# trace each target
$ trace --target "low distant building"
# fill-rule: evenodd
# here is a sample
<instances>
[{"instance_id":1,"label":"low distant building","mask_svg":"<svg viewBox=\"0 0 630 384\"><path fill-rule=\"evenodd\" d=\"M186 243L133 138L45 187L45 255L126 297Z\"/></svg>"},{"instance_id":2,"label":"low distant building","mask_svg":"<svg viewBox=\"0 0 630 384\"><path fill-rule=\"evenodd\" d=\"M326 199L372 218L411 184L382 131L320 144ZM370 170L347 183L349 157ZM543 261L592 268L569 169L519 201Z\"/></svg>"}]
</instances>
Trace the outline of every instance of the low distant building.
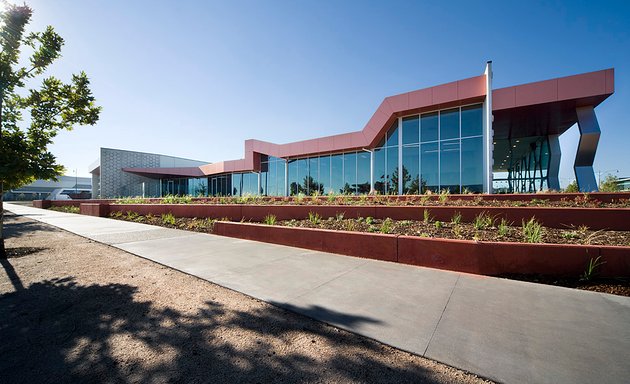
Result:
<instances>
[{"instance_id":1,"label":"low distant building","mask_svg":"<svg viewBox=\"0 0 630 384\"><path fill-rule=\"evenodd\" d=\"M70 195L79 195L84 198L90 198L92 189L91 182L91 178L86 177L64 176L60 176L57 181L49 180L37 180L25 186L6 192L3 197L5 201L12 201L46 199L54 198L50 194L64 195L71 199Z\"/></svg>"},{"instance_id":2,"label":"low distant building","mask_svg":"<svg viewBox=\"0 0 630 384\"><path fill-rule=\"evenodd\" d=\"M617 180L617 184L619 188L620 191L630 191L630 177L623 177L625 178L620 178Z\"/></svg>"},{"instance_id":3,"label":"low distant building","mask_svg":"<svg viewBox=\"0 0 630 384\"><path fill-rule=\"evenodd\" d=\"M100 158L90 166L92 193L93 198L110 198L134 196L151 197L159 197L171 194L176 195L206 195L208 190L207 176L197 180L194 176L203 176L200 170L198 175L185 171L190 169L197 170L199 166L208 165L208 161L200 161L165 155L108 148L100 148Z\"/></svg>"}]
</instances>

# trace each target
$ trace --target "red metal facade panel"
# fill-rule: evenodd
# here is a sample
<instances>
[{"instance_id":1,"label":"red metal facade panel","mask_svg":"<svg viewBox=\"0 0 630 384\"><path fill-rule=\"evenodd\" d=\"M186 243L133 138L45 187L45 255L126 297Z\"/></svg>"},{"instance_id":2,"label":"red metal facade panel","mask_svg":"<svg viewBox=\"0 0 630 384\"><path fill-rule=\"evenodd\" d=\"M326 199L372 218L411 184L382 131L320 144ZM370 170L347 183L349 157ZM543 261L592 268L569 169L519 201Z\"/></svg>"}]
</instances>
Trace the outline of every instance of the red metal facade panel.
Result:
<instances>
[{"instance_id":1,"label":"red metal facade panel","mask_svg":"<svg viewBox=\"0 0 630 384\"><path fill-rule=\"evenodd\" d=\"M527 84L516 87L515 92L515 102L517 106L523 106L557 101L558 95L558 83L556 79Z\"/></svg>"},{"instance_id":2,"label":"red metal facade panel","mask_svg":"<svg viewBox=\"0 0 630 384\"><path fill-rule=\"evenodd\" d=\"M515 97L515 87L508 87L510 88L505 88L493 90L493 101L492 99L493 106L493 110L500 110L505 109L514 108L516 104Z\"/></svg>"},{"instance_id":3,"label":"red metal facade panel","mask_svg":"<svg viewBox=\"0 0 630 384\"><path fill-rule=\"evenodd\" d=\"M614 69L609 69L605 71L606 73L606 93L610 94L614 93Z\"/></svg>"},{"instance_id":4,"label":"red metal facade panel","mask_svg":"<svg viewBox=\"0 0 630 384\"><path fill-rule=\"evenodd\" d=\"M584 75L571 76L558 79L558 100L563 100L589 96L594 96L606 93L606 75L605 70Z\"/></svg>"},{"instance_id":5,"label":"red metal facade panel","mask_svg":"<svg viewBox=\"0 0 630 384\"><path fill-rule=\"evenodd\" d=\"M462 80L457 82L458 90L458 99L461 100L480 97L485 97L486 93L485 75L476 77Z\"/></svg>"},{"instance_id":6,"label":"red metal facade panel","mask_svg":"<svg viewBox=\"0 0 630 384\"><path fill-rule=\"evenodd\" d=\"M432 92L433 96L432 104L437 105L452 102L458 99L458 82L453 82L434 87Z\"/></svg>"},{"instance_id":7,"label":"red metal facade panel","mask_svg":"<svg viewBox=\"0 0 630 384\"><path fill-rule=\"evenodd\" d=\"M431 87L426 89L420 90L409 93L409 103L412 108L421 108L432 104L433 98L433 91Z\"/></svg>"}]
</instances>

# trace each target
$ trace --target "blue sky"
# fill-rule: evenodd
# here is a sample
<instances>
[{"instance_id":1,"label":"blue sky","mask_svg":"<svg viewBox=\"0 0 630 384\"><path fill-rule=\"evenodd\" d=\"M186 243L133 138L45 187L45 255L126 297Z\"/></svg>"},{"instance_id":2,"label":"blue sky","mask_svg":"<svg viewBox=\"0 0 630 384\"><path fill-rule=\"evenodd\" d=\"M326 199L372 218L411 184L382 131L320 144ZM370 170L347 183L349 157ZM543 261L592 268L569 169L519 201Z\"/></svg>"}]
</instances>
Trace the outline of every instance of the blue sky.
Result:
<instances>
[{"instance_id":1,"label":"blue sky","mask_svg":"<svg viewBox=\"0 0 630 384\"><path fill-rule=\"evenodd\" d=\"M220 1L26 0L35 9L31 31L53 25L66 41L62 58L47 72L67 80L74 71L86 70L92 82L93 91L103 110L99 124L60 134L51 149L70 174L88 175L88 165L97 158L99 146L167 154L212 162L243 157L243 140L252 138L282 143L362 129L384 97L481 74L487 60L494 60L494 88L614 67L616 93L596 109L602 133L594 170L630 176L628 110L630 106L630 1L467 1L433 2L409 1ZM562 136L563 160L560 180L564 185L572 179L572 161L577 143L577 126Z\"/></svg>"}]
</instances>

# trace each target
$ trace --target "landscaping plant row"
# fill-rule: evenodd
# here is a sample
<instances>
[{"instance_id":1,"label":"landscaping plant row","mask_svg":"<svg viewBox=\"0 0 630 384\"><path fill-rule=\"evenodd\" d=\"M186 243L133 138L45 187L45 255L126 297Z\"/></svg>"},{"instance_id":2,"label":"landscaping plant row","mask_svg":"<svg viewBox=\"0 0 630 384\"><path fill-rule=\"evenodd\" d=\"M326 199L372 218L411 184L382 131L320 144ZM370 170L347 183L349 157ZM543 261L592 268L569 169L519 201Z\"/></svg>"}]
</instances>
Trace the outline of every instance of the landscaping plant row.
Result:
<instances>
[{"instance_id":1,"label":"landscaping plant row","mask_svg":"<svg viewBox=\"0 0 630 384\"><path fill-rule=\"evenodd\" d=\"M47 208L52 205L64 206L69 205L79 206L80 203L151 204L221 204L272 205L390 205L394 206L409 205L490 206L502 207L519 206L567 207L589 207L630 208L630 193L556 193L483 195L479 194L451 194L447 193L416 195L354 195L334 194L323 196L311 196L299 195L287 197L261 196L248 195L244 196L199 197L185 196L166 196L162 198L151 198L131 197L116 199L71 200L61 201L35 201L34 205L40 208Z\"/></svg>"},{"instance_id":2,"label":"landscaping plant row","mask_svg":"<svg viewBox=\"0 0 630 384\"><path fill-rule=\"evenodd\" d=\"M499 221L502 219L518 225L533 218L538 222L547 227L568 229L582 227L598 230L614 230L625 231L630 230L630 209L614 208L558 208L536 207L511 207L507 208L491 207L425 206L378 206L360 205L356 206L338 205L222 205L196 204L122 204L100 203L81 203L80 208L82 214L105 217L114 212L135 212L141 215L159 215L170 213L177 217L222 218L232 221L248 221L263 222L268 215L273 215L279 220L304 219L315 213L323 218L335 217L340 214L347 218L373 217L377 219L410 220L424 220L427 215L436 220L448 222L458 214L463 222L473 222L481 213Z\"/></svg>"}]
</instances>

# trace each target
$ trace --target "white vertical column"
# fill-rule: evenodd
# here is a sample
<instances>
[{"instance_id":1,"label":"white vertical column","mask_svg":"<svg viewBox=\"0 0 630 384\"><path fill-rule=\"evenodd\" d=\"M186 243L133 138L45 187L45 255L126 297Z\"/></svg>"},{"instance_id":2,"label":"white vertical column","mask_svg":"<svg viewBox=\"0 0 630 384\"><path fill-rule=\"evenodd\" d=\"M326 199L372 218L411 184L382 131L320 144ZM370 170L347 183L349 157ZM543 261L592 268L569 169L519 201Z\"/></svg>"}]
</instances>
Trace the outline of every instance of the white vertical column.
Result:
<instances>
[{"instance_id":1,"label":"white vertical column","mask_svg":"<svg viewBox=\"0 0 630 384\"><path fill-rule=\"evenodd\" d=\"M262 195L261 190L261 178L262 172L258 172L257 175L257 193L254 195Z\"/></svg>"},{"instance_id":2,"label":"white vertical column","mask_svg":"<svg viewBox=\"0 0 630 384\"><path fill-rule=\"evenodd\" d=\"M286 158L284 162L285 166L285 176L284 180L285 180L284 190L284 194L285 196L289 196L288 185L288 161Z\"/></svg>"},{"instance_id":3,"label":"white vertical column","mask_svg":"<svg viewBox=\"0 0 630 384\"><path fill-rule=\"evenodd\" d=\"M374 150L371 150L369 151L370 155L370 193L372 193L373 194L375 190L374 185Z\"/></svg>"},{"instance_id":4,"label":"white vertical column","mask_svg":"<svg viewBox=\"0 0 630 384\"><path fill-rule=\"evenodd\" d=\"M402 147L402 117L399 117L398 120L398 195L403 195L403 177L404 175L403 170Z\"/></svg>"},{"instance_id":5,"label":"white vertical column","mask_svg":"<svg viewBox=\"0 0 630 384\"><path fill-rule=\"evenodd\" d=\"M483 192L489 194L493 194L493 174L492 170L493 166L493 130L492 126L493 122L492 107L492 79L493 75L492 68L492 61L488 61L484 73L486 76L486 98L483 105L483 135L484 139L483 150L483 168L484 172L483 177Z\"/></svg>"}]
</instances>

